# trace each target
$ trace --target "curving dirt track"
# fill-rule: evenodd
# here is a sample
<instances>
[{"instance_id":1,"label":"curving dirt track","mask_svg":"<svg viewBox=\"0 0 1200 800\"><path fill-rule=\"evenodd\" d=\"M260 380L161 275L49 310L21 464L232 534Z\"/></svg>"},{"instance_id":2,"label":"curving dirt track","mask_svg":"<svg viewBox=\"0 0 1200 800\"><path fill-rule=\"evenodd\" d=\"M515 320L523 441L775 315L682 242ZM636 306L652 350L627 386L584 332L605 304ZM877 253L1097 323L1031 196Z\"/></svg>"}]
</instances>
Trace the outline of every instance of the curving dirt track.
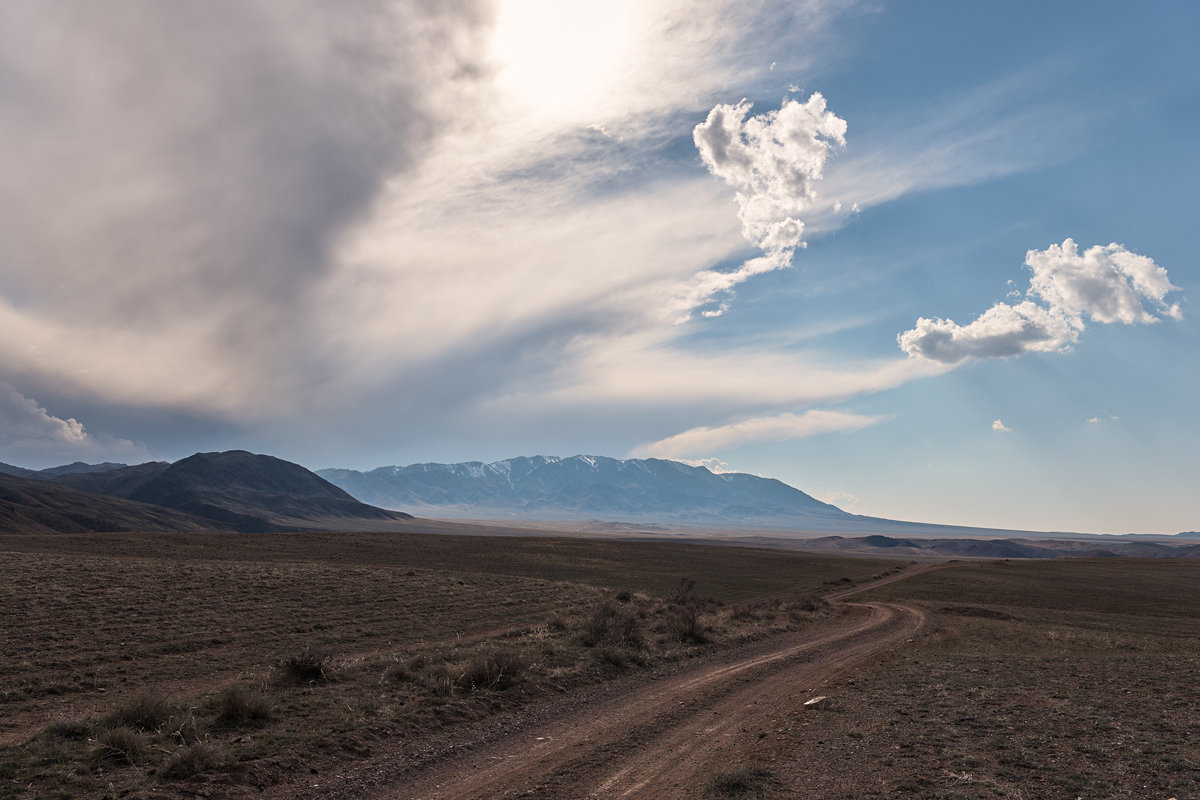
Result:
<instances>
[{"instance_id":1,"label":"curving dirt track","mask_svg":"<svg viewBox=\"0 0 1200 800\"><path fill-rule=\"evenodd\" d=\"M744 763L748 753L784 708L800 709L820 685L878 654L901 645L929 625L927 613L918 607L895 604L848 604L843 614L813 629L757 644L678 673L626 687L609 687L564 699L553 708L533 709L505 729L413 758L413 754L376 755L371 764L306 787L310 795L292 785L288 796L376 798L380 800L463 800L479 798L694 798L704 778L715 770Z\"/></svg>"}]
</instances>

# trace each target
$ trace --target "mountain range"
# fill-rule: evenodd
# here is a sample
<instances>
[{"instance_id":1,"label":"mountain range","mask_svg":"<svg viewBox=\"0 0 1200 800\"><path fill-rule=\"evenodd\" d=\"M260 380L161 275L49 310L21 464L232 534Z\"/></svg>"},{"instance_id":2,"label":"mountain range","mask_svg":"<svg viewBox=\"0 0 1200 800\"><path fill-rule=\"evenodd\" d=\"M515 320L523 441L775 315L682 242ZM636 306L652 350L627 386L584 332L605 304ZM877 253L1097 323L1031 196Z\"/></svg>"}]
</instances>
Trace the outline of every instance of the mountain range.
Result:
<instances>
[{"instance_id":1,"label":"mountain range","mask_svg":"<svg viewBox=\"0 0 1200 800\"><path fill-rule=\"evenodd\" d=\"M727 541L750 545L903 557L1034 558L1074 556L1200 557L1199 533L1188 531L1171 538L1132 534L1123 537L968 528L898 521L850 514L777 480L740 473L720 473L667 460L534 456L490 463L420 464L379 468L365 472L344 469L310 470L271 456L231 451L196 454L174 463L152 462L136 465L75 463L38 471L0 463L0 532L183 531L231 530L244 532L374 530L541 535L583 534ZM442 519L509 521L507 528L413 519L407 510Z\"/></svg>"},{"instance_id":2,"label":"mountain range","mask_svg":"<svg viewBox=\"0 0 1200 800\"><path fill-rule=\"evenodd\" d=\"M431 516L485 519L560 520L598 519L662 523L666 522L709 525L767 525L787 521L808 526L835 524L855 517L778 480L741 473L712 473L709 469L661 459L618 459L579 455L567 458L548 456L519 457L491 463L473 462L449 464L429 463L383 467L366 472L343 469L322 469L316 473L365 502L389 508L400 508Z\"/></svg>"}]
</instances>

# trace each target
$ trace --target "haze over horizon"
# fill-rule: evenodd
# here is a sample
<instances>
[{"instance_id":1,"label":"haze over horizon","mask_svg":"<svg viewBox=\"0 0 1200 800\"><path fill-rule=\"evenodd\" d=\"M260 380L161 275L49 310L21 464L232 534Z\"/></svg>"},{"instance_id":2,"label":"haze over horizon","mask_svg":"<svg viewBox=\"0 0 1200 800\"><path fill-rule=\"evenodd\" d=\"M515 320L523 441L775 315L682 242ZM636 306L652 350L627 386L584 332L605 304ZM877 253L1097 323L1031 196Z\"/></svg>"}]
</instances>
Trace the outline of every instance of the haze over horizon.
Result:
<instances>
[{"instance_id":1,"label":"haze over horizon","mask_svg":"<svg viewBox=\"0 0 1200 800\"><path fill-rule=\"evenodd\" d=\"M486 0L324 3L52 2L2 4L0 12L0 438L0 461L37 468L72 462L174 460L195 452L246 448L321 469L503 459L527 454L662 457L776 478L855 514L1008 529L1171 533L1198 528L1200 342L1191 308L1200 273L1190 240L1200 114L1199 6L1192 3L1059 3L735 2Z\"/></svg>"}]
</instances>

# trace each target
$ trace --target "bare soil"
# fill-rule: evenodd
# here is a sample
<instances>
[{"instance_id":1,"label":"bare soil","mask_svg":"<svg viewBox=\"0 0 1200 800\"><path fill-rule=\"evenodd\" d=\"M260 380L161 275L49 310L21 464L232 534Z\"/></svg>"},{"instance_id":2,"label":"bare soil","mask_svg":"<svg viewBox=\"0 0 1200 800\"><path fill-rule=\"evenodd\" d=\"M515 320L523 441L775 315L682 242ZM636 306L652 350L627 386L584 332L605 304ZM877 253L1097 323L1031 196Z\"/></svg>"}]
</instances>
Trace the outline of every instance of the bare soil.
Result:
<instances>
[{"instance_id":1,"label":"bare soil","mask_svg":"<svg viewBox=\"0 0 1200 800\"><path fill-rule=\"evenodd\" d=\"M737 548L637 542L364 534L281 536L48 537L0 541L6 574L21 576L0 586L3 615L0 797L421 798L981 798L1200 797L1200 562L1109 559L903 565ZM114 711L129 711L141 688L168 700L170 720L131 734L132 765L102 749ZM269 719L221 721L221 698L233 685L270 701ZM316 680L283 682L280 661L307 646L324 648ZM833 608L811 598L813 590L838 601Z\"/></svg>"},{"instance_id":2,"label":"bare soil","mask_svg":"<svg viewBox=\"0 0 1200 800\"><path fill-rule=\"evenodd\" d=\"M890 562L660 543L385 534L219 535L0 536L0 558L7 579L0 586L0 797L91 797L102 791L129 796L240 795L352 765L397 742L428 744L440 736L631 675L646 675L823 620L830 612L796 601L821 588L865 580L898 567ZM171 715L147 728L128 731L139 752L129 760L100 757L114 715L150 695L166 703ZM269 719L229 721L222 716L221 696L233 686L267 698ZM322 652L318 681L281 682L281 663L308 648ZM584 641L602 606L630 627L628 640L604 628L598 641ZM199 776L168 779L202 745L213 752L197 762ZM509 659L518 675L488 676L488 661ZM693 579L703 594L677 599L683 577Z\"/></svg>"}]
</instances>

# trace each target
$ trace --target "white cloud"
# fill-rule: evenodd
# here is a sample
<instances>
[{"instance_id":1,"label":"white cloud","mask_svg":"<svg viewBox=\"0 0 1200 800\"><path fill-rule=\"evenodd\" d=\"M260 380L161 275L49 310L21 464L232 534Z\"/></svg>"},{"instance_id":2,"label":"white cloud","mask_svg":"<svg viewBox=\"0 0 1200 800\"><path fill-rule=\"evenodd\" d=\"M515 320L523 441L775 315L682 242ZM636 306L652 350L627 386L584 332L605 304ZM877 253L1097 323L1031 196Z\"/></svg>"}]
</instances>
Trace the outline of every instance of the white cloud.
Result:
<instances>
[{"instance_id":1,"label":"white cloud","mask_svg":"<svg viewBox=\"0 0 1200 800\"><path fill-rule=\"evenodd\" d=\"M1106 414L1094 416L1084 421L1088 424L1095 424L1114 423L1120 420L1118 416L1107 412Z\"/></svg>"},{"instance_id":2,"label":"white cloud","mask_svg":"<svg viewBox=\"0 0 1200 800\"><path fill-rule=\"evenodd\" d=\"M1077 319L1054 309L1048 309L1026 300L1016 305L998 303L973 322L963 326L949 319L935 319L919 318L914 328L898 335L900 348L909 355L952 365L970 358L992 358L1013 356L1028 352L1051 352L1064 350L1076 341L1082 326Z\"/></svg>"},{"instance_id":3,"label":"white cloud","mask_svg":"<svg viewBox=\"0 0 1200 800\"><path fill-rule=\"evenodd\" d=\"M64 419L51 415L35 401L22 396L10 383L0 383L0 445L6 446L23 444L31 442L42 442L54 445L76 445L88 441L89 437L82 424L72 418Z\"/></svg>"},{"instance_id":4,"label":"white cloud","mask_svg":"<svg viewBox=\"0 0 1200 800\"><path fill-rule=\"evenodd\" d=\"M783 441L825 433L855 431L878 423L882 417L816 409L799 414L787 413L750 419L715 427L696 427L662 440L639 445L631 453L636 457L680 458L721 451L752 442Z\"/></svg>"},{"instance_id":5,"label":"white cloud","mask_svg":"<svg viewBox=\"0 0 1200 800\"><path fill-rule=\"evenodd\" d=\"M790 266L793 251L804 246L805 217L816 198L816 183L822 179L824 166L834 146L845 146L846 122L828 110L824 96L814 92L805 103L785 99L779 109L747 118L752 104L744 100L736 105L720 104L713 108L705 121L694 128L693 137L698 150L709 171L735 189L744 238L767 253L746 263L729 273L703 272L694 288L679 301L687 309L699 306L752 276Z\"/></svg>"},{"instance_id":6,"label":"white cloud","mask_svg":"<svg viewBox=\"0 0 1200 800\"><path fill-rule=\"evenodd\" d=\"M1004 424L1001 419L997 419L992 422L992 430L999 432L1011 432L1011 429Z\"/></svg>"},{"instance_id":7,"label":"white cloud","mask_svg":"<svg viewBox=\"0 0 1200 800\"><path fill-rule=\"evenodd\" d=\"M1025 262L1033 274L1027 296L1039 299L1042 305L1029 298L1015 304L998 303L974 321L962 326L949 319L919 318L915 327L898 335L899 347L910 356L952 365L969 359L1012 357L1031 352L1064 351L1074 344L1085 327L1085 317L1101 323L1156 323L1160 318L1146 308L1143 301L1150 303L1158 312L1177 319L1182 317L1179 303L1168 305L1163 298L1176 288L1169 281L1166 270L1149 258L1130 252L1120 245L1094 246L1080 254L1074 241L1068 237L1061 245L1052 245L1045 251L1029 250Z\"/></svg>"},{"instance_id":8,"label":"white cloud","mask_svg":"<svg viewBox=\"0 0 1200 800\"><path fill-rule=\"evenodd\" d=\"M80 422L73 418L61 418L50 413L34 400L26 397L8 382L0 382L0 452L5 460L20 462L19 466L27 466L32 458L42 466L69 460L144 455L144 450L129 441L90 434Z\"/></svg>"},{"instance_id":9,"label":"white cloud","mask_svg":"<svg viewBox=\"0 0 1200 800\"><path fill-rule=\"evenodd\" d=\"M1178 288L1171 284L1166 270L1147 257L1132 253L1117 243L1091 247L1080 254L1074 241L1068 237L1061 245L1052 245L1045 251L1029 250L1025 263L1032 271L1030 293L1040 298L1049 306L1078 317L1086 316L1097 323L1155 323L1161 319L1145 307L1144 302L1149 302L1157 312L1178 319L1182 316L1178 302L1168 306L1164 301L1165 296Z\"/></svg>"}]
</instances>

